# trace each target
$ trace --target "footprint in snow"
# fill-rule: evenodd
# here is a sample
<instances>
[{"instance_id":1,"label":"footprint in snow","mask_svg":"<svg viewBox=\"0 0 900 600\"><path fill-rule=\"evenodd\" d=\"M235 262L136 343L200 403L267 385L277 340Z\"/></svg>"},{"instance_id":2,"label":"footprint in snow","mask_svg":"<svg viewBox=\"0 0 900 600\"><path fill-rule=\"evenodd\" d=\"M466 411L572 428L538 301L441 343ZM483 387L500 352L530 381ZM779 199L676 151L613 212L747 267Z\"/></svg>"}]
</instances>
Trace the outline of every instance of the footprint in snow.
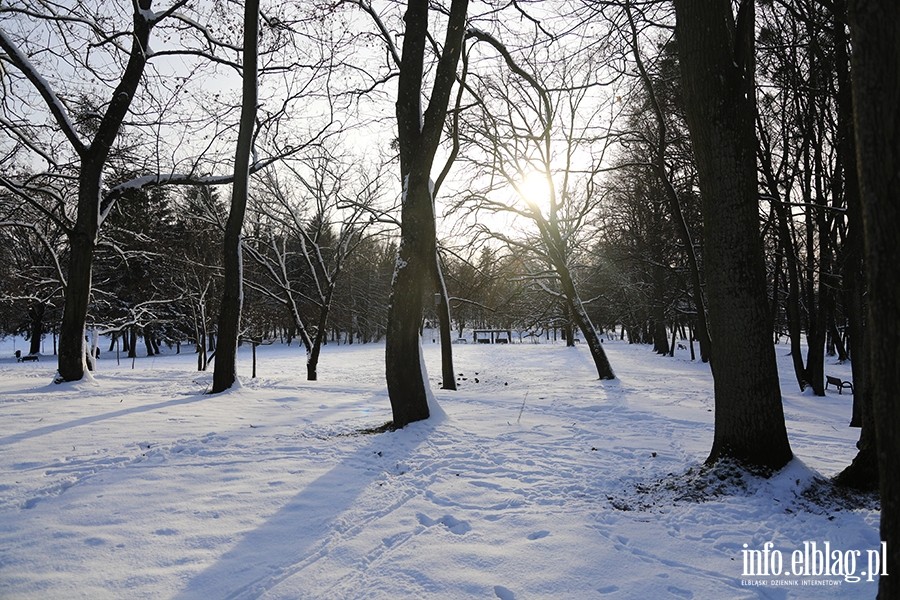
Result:
<instances>
[{"instance_id":1,"label":"footprint in snow","mask_svg":"<svg viewBox=\"0 0 900 600\"><path fill-rule=\"evenodd\" d=\"M435 520L419 512L417 516L420 524L426 527L430 527L438 523L445 525L452 533L459 535L463 535L472 529L470 525L465 521L461 521L449 515L445 515L439 519Z\"/></svg>"},{"instance_id":2,"label":"footprint in snow","mask_svg":"<svg viewBox=\"0 0 900 600\"><path fill-rule=\"evenodd\" d=\"M676 587L677 586L669 586L667 589L668 592L676 596L681 598L685 598L689 599L695 597L691 591Z\"/></svg>"},{"instance_id":3,"label":"footprint in snow","mask_svg":"<svg viewBox=\"0 0 900 600\"><path fill-rule=\"evenodd\" d=\"M515 600L515 596L512 591L502 586L494 586L494 592L497 597L501 600Z\"/></svg>"},{"instance_id":4,"label":"footprint in snow","mask_svg":"<svg viewBox=\"0 0 900 600\"><path fill-rule=\"evenodd\" d=\"M618 586L612 585L611 586L607 586L602 588L597 589L597 591L601 594L608 594L613 593L619 590Z\"/></svg>"}]
</instances>

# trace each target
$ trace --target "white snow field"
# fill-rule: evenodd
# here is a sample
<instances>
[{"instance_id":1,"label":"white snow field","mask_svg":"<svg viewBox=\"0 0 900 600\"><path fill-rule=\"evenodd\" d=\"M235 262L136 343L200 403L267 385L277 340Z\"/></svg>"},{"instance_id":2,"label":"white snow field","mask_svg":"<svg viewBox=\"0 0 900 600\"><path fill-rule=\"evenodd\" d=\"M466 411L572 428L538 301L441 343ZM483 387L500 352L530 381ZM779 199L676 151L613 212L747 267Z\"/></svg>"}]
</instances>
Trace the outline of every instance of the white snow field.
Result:
<instances>
[{"instance_id":1,"label":"white snow field","mask_svg":"<svg viewBox=\"0 0 900 600\"><path fill-rule=\"evenodd\" d=\"M250 347L240 349L239 368L243 386L222 395L205 395L212 372L198 373L191 352L120 361L105 353L93 380L54 386L55 356L27 364L14 361L12 338L0 344L0 599L236 599L585 599L874 598L877 588L879 511L871 498L815 501L800 494L817 478L831 478L853 459L859 430L848 428L852 396L829 389L824 399L796 391L785 345L778 348L789 435L797 459L768 481L745 476L742 484L698 473L714 437L712 381L708 365L690 361L684 349L673 358L655 356L649 347L609 341L604 344L619 380L598 382L587 348L558 344L454 345L459 392L439 390L439 347L427 335L423 353L436 399L447 415L392 432L362 435L360 429L380 426L392 416L383 375L384 344L326 346L316 382L305 382L304 354L296 345L259 347L258 379L250 379ZM828 358L825 372L850 380L850 366ZM706 481L707 501L691 501Z\"/></svg>"}]
</instances>

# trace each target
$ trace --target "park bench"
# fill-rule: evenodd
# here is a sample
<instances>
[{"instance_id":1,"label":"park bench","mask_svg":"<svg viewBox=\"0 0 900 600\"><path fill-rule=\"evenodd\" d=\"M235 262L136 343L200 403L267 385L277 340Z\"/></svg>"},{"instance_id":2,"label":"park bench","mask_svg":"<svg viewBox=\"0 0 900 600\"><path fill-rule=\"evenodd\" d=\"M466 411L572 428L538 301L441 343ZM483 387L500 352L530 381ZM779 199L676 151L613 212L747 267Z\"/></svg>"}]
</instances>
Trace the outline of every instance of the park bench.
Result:
<instances>
[{"instance_id":1,"label":"park bench","mask_svg":"<svg viewBox=\"0 0 900 600\"><path fill-rule=\"evenodd\" d=\"M25 355L23 356L20 350L16 350L15 355L18 363L19 362L39 361L39 355Z\"/></svg>"},{"instance_id":2,"label":"park bench","mask_svg":"<svg viewBox=\"0 0 900 600\"><path fill-rule=\"evenodd\" d=\"M830 376L826 376L826 385L825 387L827 390L829 385L835 385L839 391L839 395L842 394L843 387L849 387L851 394L853 391L853 387L851 382L847 381L843 381L836 377Z\"/></svg>"},{"instance_id":3,"label":"park bench","mask_svg":"<svg viewBox=\"0 0 900 600\"><path fill-rule=\"evenodd\" d=\"M512 337L511 330L485 329L477 329L473 331L473 339L474 343L489 344L507 344L512 342Z\"/></svg>"}]
</instances>

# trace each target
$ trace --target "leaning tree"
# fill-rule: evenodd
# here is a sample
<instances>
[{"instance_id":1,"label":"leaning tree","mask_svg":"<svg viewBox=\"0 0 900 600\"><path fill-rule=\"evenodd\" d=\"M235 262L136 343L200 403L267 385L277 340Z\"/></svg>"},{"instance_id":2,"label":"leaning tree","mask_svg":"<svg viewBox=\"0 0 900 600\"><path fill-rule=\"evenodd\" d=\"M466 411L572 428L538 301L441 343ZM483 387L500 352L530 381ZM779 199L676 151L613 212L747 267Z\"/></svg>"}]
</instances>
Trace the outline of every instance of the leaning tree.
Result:
<instances>
[{"instance_id":1,"label":"leaning tree","mask_svg":"<svg viewBox=\"0 0 900 600\"><path fill-rule=\"evenodd\" d=\"M454 131L462 146L463 161L473 176L466 194L461 195L458 208L467 212L507 216L526 224L530 235L517 236L481 221L475 228L518 252L537 256L544 265L530 280L561 301L564 310L583 333L600 379L614 379L614 373L578 290L577 259L580 245L602 196L598 183L609 141L609 124L605 110L611 104L604 99L597 61L585 48L578 52L584 59L576 62L537 50L540 44L522 44L531 51L515 53L488 32L472 29L467 36L477 46L466 53L485 63L478 50L486 48L485 56L499 56L496 73L471 75L466 85L467 99L472 105ZM537 75L547 63L554 65L547 75Z\"/></svg>"}]
</instances>

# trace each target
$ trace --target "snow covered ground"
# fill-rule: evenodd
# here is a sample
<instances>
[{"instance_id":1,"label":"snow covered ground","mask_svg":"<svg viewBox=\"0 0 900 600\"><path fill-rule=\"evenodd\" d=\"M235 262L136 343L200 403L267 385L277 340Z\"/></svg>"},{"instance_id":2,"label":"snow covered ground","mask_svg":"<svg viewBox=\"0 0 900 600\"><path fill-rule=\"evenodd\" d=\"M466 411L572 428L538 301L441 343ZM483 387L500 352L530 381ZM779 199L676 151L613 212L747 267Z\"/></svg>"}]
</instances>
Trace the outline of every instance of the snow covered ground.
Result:
<instances>
[{"instance_id":1,"label":"snow covered ground","mask_svg":"<svg viewBox=\"0 0 900 600\"><path fill-rule=\"evenodd\" d=\"M778 348L790 439L797 459L768 482L746 477L726 495L716 495L717 477L698 473L714 434L712 384L708 366L690 362L683 349L675 359L655 356L648 347L605 342L618 381L598 382L587 349L559 344L454 345L459 392L438 390L439 348L428 339L424 351L436 397L447 415L394 432L360 435L391 418L383 375L383 345L326 346L319 369L320 382L306 382L302 350L278 345L259 348L259 378L250 379L250 348L239 351L243 387L219 396L204 395L212 373L198 373L193 353L117 362L114 354L103 355L95 381L53 386L54 356L37 363L15 363L11 338L0 344L0 598L332 599L469 598L503 599L874 598L878 580L862 574L879 548L878 511L868 504L817 503L800 494L818 477L831 477L852 461L859 430L847 428L852 397L829 390L824 399L796 392L785 347ZM827 542L837 561L828 568L851 576L816 575L822 563L810 564ZM747 557L762 558L781 575L745 576ZM850 380L850 367L827 360L826 372ZM710 495L704 503L688 500L706 476Z\"/></svg>"}]
</instances>

